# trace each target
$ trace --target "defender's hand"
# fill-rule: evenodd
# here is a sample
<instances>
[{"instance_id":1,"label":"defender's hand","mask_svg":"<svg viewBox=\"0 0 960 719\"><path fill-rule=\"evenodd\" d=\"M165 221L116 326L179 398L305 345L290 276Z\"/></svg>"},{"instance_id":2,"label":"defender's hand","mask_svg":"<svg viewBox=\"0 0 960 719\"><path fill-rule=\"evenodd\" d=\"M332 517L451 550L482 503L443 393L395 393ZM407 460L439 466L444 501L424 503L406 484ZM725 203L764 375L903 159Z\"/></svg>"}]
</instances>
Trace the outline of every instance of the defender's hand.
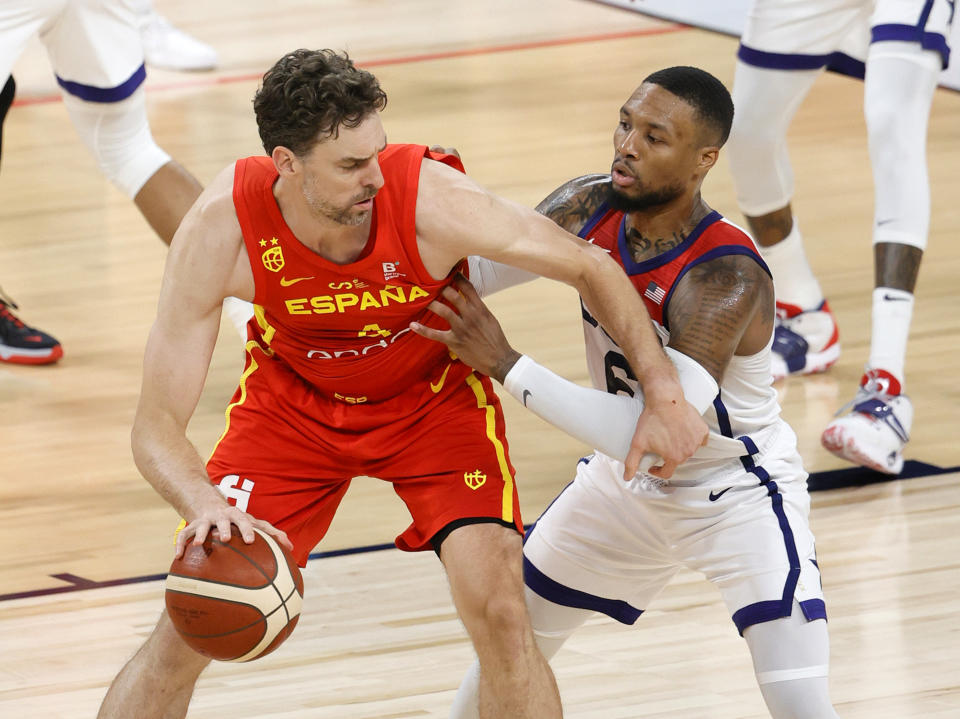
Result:
<instances>
[{"instance_id":1,"label":"defender's hand","mask_svg":"<svg viewBox=\"0 0 960 719\"><path fill-rule=\"evenodd\" d=\"M679 394L679 398L666 397L662 399L645 395L645 407L638 420L630 450L625 461L624 480L629 481L635 475L644 454L655 454L662 458L662 463L647 470L652 475L666 479L672 476L679 464L687 460L707 439L708 427L696 409Z\"/></svg>"},{"instance_id":2,"label":"defender's hand","mask_svg":"<svg viewBox=\"0 0 960 719\"><path fill-rule=\"evenodd\" d=\"M509 344L498 321L479 297L475 289L463 275L458 274L454 279L452 286L444 289L443 296L454 308L436 300L428 305L428 309L448 322L451 330L444 331L435 329L414 322L409 325L414 332L429 339L444 343L461 360L475 369L502 382L509 370L521 356Z\"/></svg>"}]
</instances>

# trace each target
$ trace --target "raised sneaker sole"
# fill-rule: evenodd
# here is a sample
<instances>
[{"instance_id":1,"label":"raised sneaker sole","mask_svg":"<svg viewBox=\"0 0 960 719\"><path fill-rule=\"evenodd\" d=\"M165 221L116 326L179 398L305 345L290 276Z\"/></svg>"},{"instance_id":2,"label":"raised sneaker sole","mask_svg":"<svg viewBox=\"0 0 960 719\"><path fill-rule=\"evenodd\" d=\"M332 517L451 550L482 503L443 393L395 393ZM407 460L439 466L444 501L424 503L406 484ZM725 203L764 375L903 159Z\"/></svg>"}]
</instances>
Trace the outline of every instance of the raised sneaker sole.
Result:
<instances>
[{"instance_id":1,"label":"raised sneaker sole","mask_svg":"<svg viewBox=\"0 0 960 719\"><path fill-rule=\"evenodd\" d=\"M36 365L51 364L58 361L63 355L63 350L60 345L50 348L31 350L0 345L0 362L29 365Z\"/></svg>"},{"instance_id":2,"label":"raised sneaker sole","mask_svg":"<svg viewBox=\"0 0 960 719\"><path fill-rule=\"evenodd\" d=\"M821 435L821 445L833 454L854 464L865 467L884 474L897 475L902 471L904 463L902 452L897 452L893 465L889 465L884 461L880 461L865 452L856 442L856 438L849 433L840 425L834 424L828 426Z\"/></svg>"}]
</instances>

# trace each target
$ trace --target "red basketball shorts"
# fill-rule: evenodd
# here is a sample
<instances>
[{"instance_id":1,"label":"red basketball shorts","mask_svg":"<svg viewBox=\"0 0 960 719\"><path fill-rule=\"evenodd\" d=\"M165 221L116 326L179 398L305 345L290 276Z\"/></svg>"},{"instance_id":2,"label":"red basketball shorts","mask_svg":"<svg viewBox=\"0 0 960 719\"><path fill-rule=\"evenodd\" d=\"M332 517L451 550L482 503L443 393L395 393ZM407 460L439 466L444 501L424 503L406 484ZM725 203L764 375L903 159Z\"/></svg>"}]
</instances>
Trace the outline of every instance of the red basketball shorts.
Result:
<instances>
[{"instance_id":1,"label":"red basketball shorts","mask_svg":"<svg viewBox=\"0 0 960 719\"><path fill-rule=\"evenodd\" d=\"M284 362L268 356L254 342L248 343L247 365L226 414L226 427L207 465L208 474L231 503L285 531L294 545L294 556L301 566L326 532L352 478L365 475L390 482L411 513L412 524L396 538L396 545L407 552L432 549L431 537L456 520L495 521L523 532L513 468L509 459L502 408L489 380L456 360L385 403L353 404L324 396L290 370Z\"/></svg>"}]
</instances>

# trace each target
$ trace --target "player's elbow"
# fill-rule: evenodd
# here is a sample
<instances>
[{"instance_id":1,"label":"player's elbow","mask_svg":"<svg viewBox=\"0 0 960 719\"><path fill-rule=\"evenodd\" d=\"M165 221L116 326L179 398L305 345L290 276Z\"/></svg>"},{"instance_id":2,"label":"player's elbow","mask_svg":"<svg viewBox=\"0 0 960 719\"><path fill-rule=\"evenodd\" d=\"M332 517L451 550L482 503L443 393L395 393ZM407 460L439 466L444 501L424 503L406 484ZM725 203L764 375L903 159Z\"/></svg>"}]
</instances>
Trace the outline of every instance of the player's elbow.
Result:
<instances>
[{"instance_id":1,"label":"player's elbow","mask_svg":"<svg viewBox=\"0 0 960 719\"><path fill-rule=\"evenodd\" d=\"M573 283L582 295L610 281L611 277L616 277L622 272L616 264L605 251L591 244L583 244L578 253L578 261L575 272Z\"/></svg>"}]
</instances>

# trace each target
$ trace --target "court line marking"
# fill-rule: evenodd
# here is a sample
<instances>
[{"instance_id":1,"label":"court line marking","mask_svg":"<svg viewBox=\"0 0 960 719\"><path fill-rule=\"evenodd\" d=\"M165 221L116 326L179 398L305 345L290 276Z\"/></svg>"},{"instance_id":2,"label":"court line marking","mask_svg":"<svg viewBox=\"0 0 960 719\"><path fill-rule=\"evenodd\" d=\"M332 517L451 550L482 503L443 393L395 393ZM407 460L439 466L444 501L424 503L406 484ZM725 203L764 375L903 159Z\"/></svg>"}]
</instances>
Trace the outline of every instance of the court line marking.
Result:
<instances>
[{"instance_id":1,"label":"court line marking","mask_svg":"<svg viewBox=\"0 0 960 719\"><path fill-rule=\"evenodd\" d=\"M908 459L901 474L896 476L882 474L860 467L811 473L808 479L809 491L819 491L852 487L960 472L960 466L942 468L936 465ZM166 577L165 573L109 580L99 582L68 573L48 575L68 583L64 586L0 594L0 602L59 594L84 590L158 581L163 581ZM308 558L312 560L394 549L394 543L386 543L311 553ZM525 525L526 531L533 525Z\"/></svg>"},{"instance_id":2,"label":"court line marking","mask_svg":"<svg viewBox=\"0 0 960 719\"><path fill-rule=\"evenodd\" d=\"M356 62L359 67L368 68L434 61L519 51L616 40L637 37L660 35L694 29L690 26L677 23L669 23L664 26L606 33L554 38L544 40L498 44L376 59ZM263 72L216 75L193 80L144 85L149 93L208 87L241 82L260 81ZM13 107L52 103L63 101L59 92L14 100Z\"/></svg>"}]
</instances>

